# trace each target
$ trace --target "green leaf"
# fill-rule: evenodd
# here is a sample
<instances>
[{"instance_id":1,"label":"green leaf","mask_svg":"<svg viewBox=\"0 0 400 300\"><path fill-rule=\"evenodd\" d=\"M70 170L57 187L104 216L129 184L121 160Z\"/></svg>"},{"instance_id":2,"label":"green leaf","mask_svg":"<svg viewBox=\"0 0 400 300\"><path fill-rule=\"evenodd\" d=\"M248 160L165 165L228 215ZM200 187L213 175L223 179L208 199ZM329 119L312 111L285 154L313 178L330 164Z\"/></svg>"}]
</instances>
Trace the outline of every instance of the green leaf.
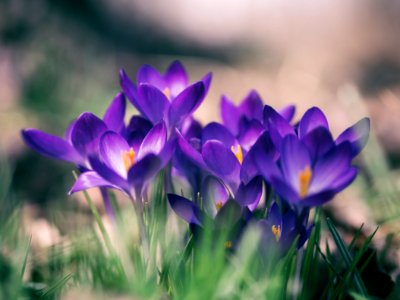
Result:
<instances>
[{"instance_id":1,"label":"green leaf","mask_svg":"<svg viewBox=\"0 0 400 300\"><path fill-rule=\"evenodd\" d=\"M348 249L337 231L332 221L328 218L326 219L328 227L331 233L337 247L344 261L347 268L349 268L352 266L353 260L351 255L348 250ZM360 294L364 296L368 296L367 290L357 269L354 269L354 283L356 288Z\"/></svg>"}]
</instances>

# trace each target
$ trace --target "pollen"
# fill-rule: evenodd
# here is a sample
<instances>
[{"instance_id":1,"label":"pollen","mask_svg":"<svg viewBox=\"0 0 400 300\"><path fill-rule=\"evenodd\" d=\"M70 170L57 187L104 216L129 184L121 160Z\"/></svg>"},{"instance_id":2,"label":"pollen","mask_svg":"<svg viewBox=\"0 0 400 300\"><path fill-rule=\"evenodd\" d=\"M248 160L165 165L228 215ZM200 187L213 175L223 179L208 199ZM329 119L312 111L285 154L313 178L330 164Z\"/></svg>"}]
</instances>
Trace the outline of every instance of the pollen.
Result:
<instances>
[{"instance_id":1,"label":"pollen","mask_svg":"<svg viewBox=\"0 0 400 300\"><path fill-rule=\"evenodd\" d=\"M281 226L279 225L275 226L277 225L273 225L271 228L271 230L275 237L276 241L279 241L281 236Z\"/></svg>"},{"instance_id":2,"label":"pollen","mask_svg":"<svg viewBox=\"0 0 400 300\"><path fill-rule=\"evenodd\" d=\"M312 176L312 172L311 168L307 165L304 169L304 170L299 173L299 189L300 197L303 198L308 194L309 189L311 181Z\"/></svg>"},{"instance_id":3,"label":"pollen","mask_svg":"<svg viewBox=\"0 0 400 300\"><path fill-rule=\"evenodd\" d=\"M225 242L224 245L225 248L228 249L232 248L233 244L232 241L229 240Z\"/></svg>"},{"instance_id":4,"label":"pollen","mask_svg":"<svg viewBox=\"0 0 400 300\"><path fill-rule=\"evenodd\" d=\"M167 86L163 91L164 95L169 99L170 99L171 93L170 94L170 90Z\"/></svg>"},{"instance_id":5,"label":"pollen","mask_svg":"<svg viewBox=\"0 0 400 300\"><path fill-rule=\"evenodd\" d=\"M126 170L128 170L134 165L135 161L135 154L136 154L133 148L131 148L127 151L123 151L122 156L123 162L125 166Z\"/></svg>"},{"instance_id":6,"label":"pollen","mask_svg":"<svg viewBox=\"0 0 400 300\"><path fill-rule=\"evenodd\" d=\"M236 148L233 144L231 147L231 150L234 154L238 160L241 165L243 161L243 154L241 146L239 144Z\"/></svg>"},{"instance_id":7,"label":"pollen","mask_svg":"<svg viewBox=\"0 0 400 300\"><path fill-rule=\"evenodd\" d=\"M220 201L216 203L215 206L218 212L222 207L223 205L222 201Z\"/></svg>"}]
</instances>

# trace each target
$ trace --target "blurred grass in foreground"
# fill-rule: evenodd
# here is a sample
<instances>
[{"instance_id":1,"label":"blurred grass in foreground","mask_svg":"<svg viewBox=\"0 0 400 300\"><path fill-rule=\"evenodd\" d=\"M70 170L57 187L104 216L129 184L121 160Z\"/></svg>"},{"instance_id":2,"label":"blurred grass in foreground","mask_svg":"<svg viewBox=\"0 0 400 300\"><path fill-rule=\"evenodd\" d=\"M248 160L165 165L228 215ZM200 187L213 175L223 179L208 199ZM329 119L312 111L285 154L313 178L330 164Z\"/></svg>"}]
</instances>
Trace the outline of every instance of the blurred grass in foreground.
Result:
<instances>
[{"instance_id":1,"label":"blurred grass in foreground","mask_svg":"<svg viewBox=\"0 0 400 300\"><path fill-rule=\"evenodd\" d=\"M120 209L116 203L117 219L113 225L101 217L95 205L88 204L96 220L95 225L77 228L70 232L68 239L48 248L34 249L29 236L25 236L21 228L22 221L20 208L9 209L5 214L6 202L11 203L12 192L9 188L12 168L3 159L1 171L2 220L0 228L0 294L3 299L174 299L346 299L351 296L355 299L371 299L371 296L390 299L398 299L399 287L395 285L382 267L384 255L378 255L371 242L375 232L359 243L362 226L355 234L350 244L345 243L336 229L334 223L326 218L321 209L316 212L314 218L315 225L309 241L302 251L293 246L286 256L282 257L277 249L272 249L267 253L260 253L258 246L261 232L252 227L244 234L237 252L229 253L224 246L224 234L217 240L210 234L205 233L200 241L195 241L187 231L187 225L168 212L164 191L156 187L153 193L153 200L147 207L149 214L155 217L145 219L147 232L150 239L150 253L146 256L141 246L133 207L129 206ZM335 243L335 251L321 236L321 232L329 232Z\"/></svg>"}]
</instances>

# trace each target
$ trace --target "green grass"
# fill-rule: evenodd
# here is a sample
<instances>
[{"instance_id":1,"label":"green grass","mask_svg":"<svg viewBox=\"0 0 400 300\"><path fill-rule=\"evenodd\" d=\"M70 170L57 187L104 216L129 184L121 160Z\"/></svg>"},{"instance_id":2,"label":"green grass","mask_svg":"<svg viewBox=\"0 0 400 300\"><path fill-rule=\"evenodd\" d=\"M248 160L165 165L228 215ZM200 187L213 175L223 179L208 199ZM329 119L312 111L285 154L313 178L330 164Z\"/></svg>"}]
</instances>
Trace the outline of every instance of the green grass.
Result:
<instances>
[{"instance_id":1,"label":"green grass","mask_svg":"<svg viewBox=\"0 0 400 300\"><path fill-rule=\"evenodd\" d=\"M345 242L340 228L331 220L326 218L323 209L318 209L311 215L315 224L308 242L299 252L294 245L284 257L272 244L268 252L261 252L258 246L261 234L258 228L251 226L244 234L236 252L228 251L224 245L226 239L223 232L218 238L206 230L201 240L194 240L186 223L182 221L169 209L163 188L164 176L160 175L154 185L151 201L144 206L143 220L137 218L138 208L131 205L120 206L113 193L110 193L117 220L109 228L88 194L84 193L91 213L89 217L93 222L86 226L73 226L73 230L66 230L67 239L49 248L34 249L30 236L26 236L21 228L23 219L21 206L12 205L16 196L11 189L12 167L7 160L1 160L0 198L1 202L0 249L0 299L61 299L71 291L82 291L92 294L94 299L115 299L122 297L137 299L348 299L372 299L382 297L388 290L391 295L384 295L389 299L397 299L399 288L390 278L384 266L388 248L380 250L374 248L372 243L375 232L363 239L363 228L362 223L349 243ZM380 195L391 195L384 198L384 205L395 206L394 200L398 195L395 190L383 191L376 181L366 192L369 196L368 204L373 208L377 208ZM374 211L376 220L386 222L384 210ZM53 213L59 218L65 215L61 210ZM327 238L334 242L328 244ZM366 166L370 171L373 166ZM359 185L363 184L362 177Z\"/></svg>"}]
</instances>

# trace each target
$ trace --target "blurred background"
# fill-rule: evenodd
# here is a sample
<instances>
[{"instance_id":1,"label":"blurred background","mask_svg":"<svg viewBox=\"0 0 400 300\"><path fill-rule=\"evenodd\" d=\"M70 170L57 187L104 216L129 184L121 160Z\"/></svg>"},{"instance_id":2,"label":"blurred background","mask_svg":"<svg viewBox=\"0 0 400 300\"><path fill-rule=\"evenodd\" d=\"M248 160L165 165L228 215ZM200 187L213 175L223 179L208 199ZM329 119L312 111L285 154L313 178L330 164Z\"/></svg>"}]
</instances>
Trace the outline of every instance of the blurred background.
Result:
<instances>
[{"instance_id":1,"label":"blurred background","mask_svg":"<svg viewBox=\"0 0 400 300\"><path fill-rule=\"evenodd\" d=\"M185 64L193 82L211 69L214 75L209 95L196 114L201 121L219 120L219 103L221 93L238 102L253 88L259 91L265 102L279 108L290 103L298 105L297 120L310 106L320 106L326 113L334 133L337 134L364 116L371 116L373 131L368 145L359 161L361 172L356 184L337 197L326 209L345 229L352 231L364 222L368 232L381 223L380 237L375 238L376 247L383 247L388 234L398 240L400 208L398 191L400 182L400 2L396 0L337 1L227 0L152 0L68 0L50 1L1 0L0 6L0 148L2 155L0 174L1 215L8 215L16 205L22 205L27 232L32 235L32 244L49 245L64 237L66 232L88 221L84 216L88 211L79 195L72 197L66 195L73 181L72 166L42 157L27 148L21 140L20 129L33 127L61 136L69 122L83 111L91 111L101 116L114 95L119 91L118 70L123 67L132 78L141 64L148 63L163 71L172 60L179 59Z\"/></svg>"}]
</instances>

